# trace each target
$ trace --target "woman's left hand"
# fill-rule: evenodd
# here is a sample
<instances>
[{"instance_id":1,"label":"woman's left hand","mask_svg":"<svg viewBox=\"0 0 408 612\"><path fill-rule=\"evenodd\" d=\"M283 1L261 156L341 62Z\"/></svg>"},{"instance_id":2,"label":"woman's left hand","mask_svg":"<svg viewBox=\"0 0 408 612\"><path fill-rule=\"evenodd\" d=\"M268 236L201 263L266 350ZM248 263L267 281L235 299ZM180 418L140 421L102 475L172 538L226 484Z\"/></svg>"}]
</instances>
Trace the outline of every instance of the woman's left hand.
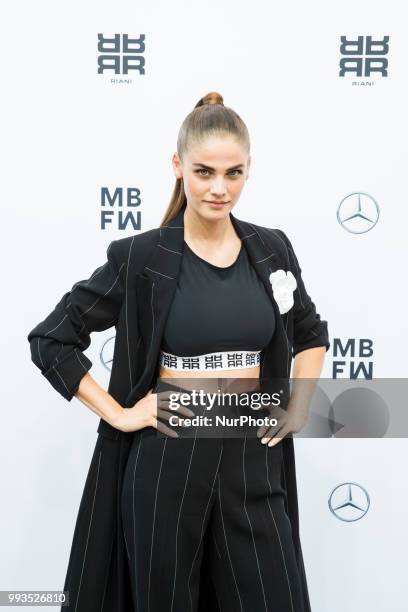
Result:
<instances>
[{"instance_id":1,"label":"woman's left hand","mask_svg":"<svg viewBox=\"0 0 408 612\"><path fill-rule=\"evenodd\" d=\"M290 433L298 433L306 423L307 419L303 411L298 410L289 402L287 409L286 411L279 406L272 406L268 408L269 418L276 419L277 423L275 426L263 425L258 429L257 434L258 438L261 438L261 444L267 444L271 447L277 444L287 435Z\"/></svg>"}]
</instances>

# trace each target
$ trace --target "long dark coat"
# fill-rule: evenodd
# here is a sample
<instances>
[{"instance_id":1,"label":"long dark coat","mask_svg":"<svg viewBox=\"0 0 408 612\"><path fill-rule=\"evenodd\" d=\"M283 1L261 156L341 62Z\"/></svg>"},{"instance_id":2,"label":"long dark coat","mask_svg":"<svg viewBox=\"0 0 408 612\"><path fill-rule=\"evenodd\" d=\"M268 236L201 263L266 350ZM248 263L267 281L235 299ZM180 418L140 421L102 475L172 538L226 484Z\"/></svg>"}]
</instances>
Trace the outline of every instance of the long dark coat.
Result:
<instances>
[{"instance_id":1,"label":"long dark coat","mask_svg":"<svg viewBox=\"0 0 408 612\"><path fill-rule=\"evenodd\" d=\"M28 334L32 360L55 389L70 402L77 390L81 379L93 364L83 351L89 347L91 332L116 327L114 353L108 391L123 407L130 407L154 386L158 372L158 358L165 322L176 287L183 252L184 228L184 208L168 225L112 241L107 249L107 261L93 272L89 279L77 282L61 299L53 311ZM80 504L64 588L69 592L70 606L61 609L76 612L132 612L133 608L120 509L122 482L133 434L118 431L101 418L97 431L98 436ZM261 379L289 379L292 359L299 351L318 346L330 346L326 321L322 320L304 286L298 261L288 238L281 230L266 228L238 219L230 212L230 218L248 253L251 262L264 284L275 310L276 328L271 342L261 353ZM287 495L286 508L290 519L298 565L304 588L305 612L310 610L299 532L298 508L293 437L288 436L282 440L284 461L282 476ZM268 275L279 269L292 272L298 282L294 294L294 307L281 316ZM200 591L200 610L210 612L219 610L203 556L202 587Z\"/></svg>"}]
</instances>

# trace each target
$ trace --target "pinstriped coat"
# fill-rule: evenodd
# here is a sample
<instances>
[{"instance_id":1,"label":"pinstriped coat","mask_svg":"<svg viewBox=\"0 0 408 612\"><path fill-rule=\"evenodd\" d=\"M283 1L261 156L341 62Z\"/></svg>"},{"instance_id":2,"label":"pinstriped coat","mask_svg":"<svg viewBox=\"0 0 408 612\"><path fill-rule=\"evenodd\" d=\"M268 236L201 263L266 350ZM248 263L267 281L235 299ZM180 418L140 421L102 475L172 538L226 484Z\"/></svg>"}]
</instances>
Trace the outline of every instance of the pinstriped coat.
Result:
<instances>
[{"instance_id":1,"label":"pinstriped coat","mask_svg":"<svg viewBox=\"0 0 408 612\"><path fill-rule=\"evenodd\" d=\"M107 252L107 261L95 270L89 279L79 281L64 295L51 313L28 333L32 360L52 386L69 402L75 394L82 378L93 364L84 352L90 345L90 333L115 326L116 333L112 366L108 391L123 407L130 407L154 386L158 372L158 356L166 319L176 287L183 251L184 229L184 208L167 226L150 230L110 242ZM98 435L79 508L64 589L69 591L70 605L62 609L78 612L132 612L133 608L120 510L122 482L133 434L118 431L101 418L97 431ZM304 286L298 261L289 239L281 230L262 227L239 219L230 212L230 219L248 254L250 260L263 282L275 310L276 324L275 332L269 344L261 353L260 380L289 379L293 357L302 350L319 346L330 347L326 320L322 320ZM297 560L304 591L305 612L310 612L310 607L300 541L293 438L288 436L282 440L284 462L282 477L287 496L286 508L290 519ZM270 273L280 269L292 272L297 282L294 292L294 306L286 313L281 315L269 279ZM202 570L203 589L200 593L200 611L215 612L219 610L208 574L204 555Z\"/></svg>"}]
</instances>

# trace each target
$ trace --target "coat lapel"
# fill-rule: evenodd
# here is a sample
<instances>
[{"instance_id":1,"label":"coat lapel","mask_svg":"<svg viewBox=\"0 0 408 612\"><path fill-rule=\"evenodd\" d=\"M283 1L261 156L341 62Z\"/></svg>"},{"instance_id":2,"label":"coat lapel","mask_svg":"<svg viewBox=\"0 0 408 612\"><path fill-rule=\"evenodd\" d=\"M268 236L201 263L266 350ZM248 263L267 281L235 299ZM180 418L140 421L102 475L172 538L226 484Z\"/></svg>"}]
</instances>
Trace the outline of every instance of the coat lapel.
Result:
<instances>
[{"instance_id":1,"label":"coat lapel","mask_svg":"<svg viewBox=\"0 0 408 612\"><path fill-rule=\"evenodd\" d=\"M126 406L132 405L148 392L157 364L164 327L177 284L178 277L180 270L183 250L184 232L183 210L166 226L160 227L159 234L159 241L149 255L142 272L136 275L135 281L140 334L144 345L145 365L141 376L126 398Z\"/></svg>"},{"instance_id":2,"label":"coat lapel","mask_svg":"<svg viewBox=\"0 0 408 612\"><path fill-rule=\"evenodd\" d=\"M142 273L136 275L135 279L139 317L140 331L145 350L145 366L141 376L126 398L126 405L130 406L146 393L151 384L157 365L161 341L167 317L176 288L184 249L184 207L168 225L160 227L160 238L158 244L154 247L145 264ZM261 360L261 377L280 376L288 375L287 367L279 369L278 364L289 364L287 335L285 329L286 314L282 317L273 295L269 274L283 265L278 254L265 244L254 225L238 219L230 212L230 218L238 235L241 239L251 262L262 281L274 307L276 322L275 333L271 342L264 350Z\"/></svg>"},{"instance_id":3,"label":"coat lapel","mask_svg":"<svg viewBox=\"0 0 408 612\"><path fill-rule=\"evenodd\" d=\"M271 283L269 279L270 274L281 268L285 270L287 266L280 256L279 251L274 249L273 245L267 245L260 235L257 227L250 223L238 219L230 213L231 220L246 248L251 262L263 283L274 308L276 325L275 331L270 343L262 352L261 359L260 379L285 378L289 377L291 360L291 354L287 331L288 313L281 315L276 301L274 297Z\"/></svg>"}]
</instances>

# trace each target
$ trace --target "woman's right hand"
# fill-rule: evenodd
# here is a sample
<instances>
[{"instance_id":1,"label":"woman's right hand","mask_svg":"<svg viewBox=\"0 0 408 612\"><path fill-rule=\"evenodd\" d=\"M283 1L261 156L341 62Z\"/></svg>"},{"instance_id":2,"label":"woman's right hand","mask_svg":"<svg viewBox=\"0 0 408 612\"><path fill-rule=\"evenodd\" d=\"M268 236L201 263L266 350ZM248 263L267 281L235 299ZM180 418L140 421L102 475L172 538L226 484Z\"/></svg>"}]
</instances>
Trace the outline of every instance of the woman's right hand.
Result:
<instances>
[{"instance_id":1,"label":"woman's right hand","mask_svg":"<svg viewBox=\"0 0 408 612\"><path fill-rule=\"evenodd\" d=\"M179 406L176 412L169 409L168 402L168 396L170 392L153 393L153 389L150 389L146 395L129 408L124 408L120 414L112 425L121 431L126 432L133 432L149 426L154 427L159 431L171 437L180 437L175 431L160 421L159 419L169 420L170 416L179 415L191 417L196 414L185 406Z\"/></svg>"}]
</instances>

